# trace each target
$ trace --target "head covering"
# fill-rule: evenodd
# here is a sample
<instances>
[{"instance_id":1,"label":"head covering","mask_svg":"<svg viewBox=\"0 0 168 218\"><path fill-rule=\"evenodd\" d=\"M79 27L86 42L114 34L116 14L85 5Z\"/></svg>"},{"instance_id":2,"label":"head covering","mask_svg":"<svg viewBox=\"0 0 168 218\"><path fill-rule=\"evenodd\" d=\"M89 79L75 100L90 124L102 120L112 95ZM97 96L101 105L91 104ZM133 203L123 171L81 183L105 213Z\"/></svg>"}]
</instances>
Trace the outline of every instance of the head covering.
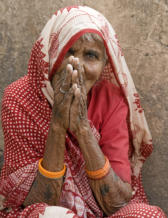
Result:
<instances>
[{"instance_id":1,"label":"head covering","mask_svg":"<svg viewBox=\"0 0 168 218\"><path fill-rule=\"evenodd\" d=\"M5 139L5 163L1 175L0 192L4 197L0 198L3 199L4 205L1 209L6 206L15 205L15 214L17 214L17 208L24 200L36 175L37 169L37 162L42 157L47 136L51 117L51 108L53 104L53 91L50 80L57 69L60 65L67 51L78 38L83 34L87 32L96 33L102 37L110 63L105 68L101 75L100 79L104 79L116 84L121 88L128 103L129 107L129 120L128 120L133 149L132 150L131 162L134 176L138 178L143 163L146 158L152 151L152 145L151 136L145 119L143 110L140 104L139 96L136 90L115 33L108 21L98 12L86 6L74 6L72 7L67 7L56 12L48 22L41 33L32 50L28 68L28 74L24 77L10 85L6 90L4 95L2 109L2 122ZM78 206L73 211L78 210L82 204L88 214L94 214L100 217L102 216L102 212L95 201L83 171L78 171L75 178L75 184L78 184L76 200ZM72 156L79 157L76 168L83 165L81 154L68 137L67 143L71 149ZM68 193L66 184L64 184L62 195L62 205L71 204L74 200ZM68 186L69 179L74 172L67 169L66 177ZM65 160L69 163L72 161L67 154ZM79 178L82 178L82 184L80 183ZM96 132L94 132L96 137L99 137ZM73 205L66 205L71 208Z\"/></svg>"}]
</instances>

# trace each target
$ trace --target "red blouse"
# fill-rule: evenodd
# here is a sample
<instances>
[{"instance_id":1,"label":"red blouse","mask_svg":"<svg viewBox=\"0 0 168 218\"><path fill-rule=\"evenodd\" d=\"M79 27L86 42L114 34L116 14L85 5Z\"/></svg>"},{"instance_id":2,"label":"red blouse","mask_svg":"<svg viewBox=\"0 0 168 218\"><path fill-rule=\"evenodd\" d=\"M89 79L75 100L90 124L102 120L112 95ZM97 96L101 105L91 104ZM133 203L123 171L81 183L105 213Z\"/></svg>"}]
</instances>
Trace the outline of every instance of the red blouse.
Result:
<instances>
[{"instance_id":1,"label":"red blouse","mask_svg":"<svg viewBox=\"0 0 168 218\"><path fill-rule=\"evenodd\" d=\"M131 171L130 162L128 157L129 143L129 135L127 123L126 119L128 112L128 107L125 99L120 89L116 86L106 81L102 81L102 82L94 86L88 96L89 105L88 106L88 119L92 121L95 127L98 131L101 137L99 143L100 146L103 152L108 158L111 164L111 166L117 175L124 181L131 183Z\"/></svg>"}]
</instances>

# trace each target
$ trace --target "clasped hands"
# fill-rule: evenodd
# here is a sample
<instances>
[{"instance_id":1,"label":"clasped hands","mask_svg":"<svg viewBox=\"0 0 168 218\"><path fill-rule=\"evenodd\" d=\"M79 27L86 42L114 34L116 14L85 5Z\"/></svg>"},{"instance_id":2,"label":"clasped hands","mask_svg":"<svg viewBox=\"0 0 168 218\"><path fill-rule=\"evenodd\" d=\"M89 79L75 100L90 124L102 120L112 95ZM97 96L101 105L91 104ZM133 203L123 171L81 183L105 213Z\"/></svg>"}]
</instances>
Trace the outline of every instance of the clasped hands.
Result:
<instances>
[{"instance_id":1,"label":"clasped hands","mask_svg":"<svg viewBox=\"0 0 168 218\"><path fill-rule=\"evenodd\" d=\"M54 102L52 114L52 121L55 123L59 124L59 126L64 128L65 130L70 129L73 133L77 133L77 132L82 126L84 124L88 125L87 112L87 96L85 84L84 79L84 71L83 67L79 64L79 59L74 57L75 56L70 56L68 59L68 64L67 61L64 65L63 69L62 69L55 74L52 83L53 88L54 92Z\"/></svg>"}]
</instances>

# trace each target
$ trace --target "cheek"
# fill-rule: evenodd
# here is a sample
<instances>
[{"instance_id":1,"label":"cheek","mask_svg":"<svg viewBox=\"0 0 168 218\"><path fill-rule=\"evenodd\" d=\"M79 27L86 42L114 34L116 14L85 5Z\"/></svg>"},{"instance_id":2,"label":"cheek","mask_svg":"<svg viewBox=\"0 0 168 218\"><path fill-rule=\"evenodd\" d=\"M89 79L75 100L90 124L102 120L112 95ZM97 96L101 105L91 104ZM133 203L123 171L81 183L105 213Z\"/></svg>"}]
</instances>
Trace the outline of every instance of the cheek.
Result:
<instances>
[{"instance_id":1,"label":"cheek","mask_svg":"<svg viewBox=\"0 0 168 218\"><path fill-rule=\"evenodd\" d=\"M99 78L101 73L102 73L103 69L103 66L105 65L99 64L88 64L85 69L85 73L87 81L88 80L93 80L93 81L98 79Z\"/></svg>"}]
</instances>

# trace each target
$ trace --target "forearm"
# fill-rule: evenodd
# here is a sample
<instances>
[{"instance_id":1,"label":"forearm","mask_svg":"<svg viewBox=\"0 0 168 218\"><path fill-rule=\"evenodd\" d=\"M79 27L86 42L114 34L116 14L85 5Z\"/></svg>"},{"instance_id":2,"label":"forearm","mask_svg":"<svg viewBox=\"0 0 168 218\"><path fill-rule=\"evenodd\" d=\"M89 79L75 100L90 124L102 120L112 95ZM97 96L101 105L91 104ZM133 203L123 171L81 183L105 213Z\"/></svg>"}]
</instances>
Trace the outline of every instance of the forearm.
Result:
<instances>
[{"instance_id":1,"label":"forearm","mask_svg":"<svg viewBox=\"0 0 168 218\"><path fill-rule=\"evenodd\" d=\"M132 190L130 184L126 183L123 182L115 173L111 167L109 174L105 177L101 179L97 180L89 179L90 185L92 189L99 204L107 216L111 215L124 206L130 201L132 194Z\"/></svg>"},{"instance_id":2,"label":"forearm","mask_svg":"<svg viewBox=\"0 0 168 218\"><path fill-rule=\"evenodd\" d=\"M106 176L101 179L93 180L94 179L89 179L90 185L99 204L103 210L107 215L110 215L123 206L129 201L132 195L132 190L130 184L123 182L115 173L111 167L109 172ZM86 125L85 127L81 128L77 135L78 135L78 141L86 163L86 169L90 171L95 171L104 167L105 161L104 155L101 150L90 128Z\"/></svg>"},{"instance_id":3,"label":"forearm","mask_svg":"<svg viewBox=\"0 0 168 218\"><path fill-rule=\"evenodd\" d=\"M31 204L43 202L49 205L57 205L59 200L60 195L63 181L63 178L57 179L58 180L50 179L49 179L43 176L38 172L30 191L23 204L25 206L31 205Z\"/></svg>"},{"instance_id":4,"label":"forearm","mask_svg":"<svg viewBox=\"0 0 168 218\"><path fill-rule=\"evenodd\" d=\"M55 125L51 124L46 144L46 147L43 158L42 165L43 168L49 171L55 172L63 170L64 162L65 139L65 134L66 134L65 130L62 129ZM53 179L48 178L42 175L38 172L37 176L26 199L24 203L25 207L31 204L40 202L44 202L50 205L57 205L61 191L63 180L63 178Z\"/></svg>"},{"instance_id":5,"label":"forearm","mask_svg":"<svg viewBox=\"0 0 168 218\"><path fill-rule=\"evenodd\" d=\"M63 169L64 163L64 158L65 144L66 130L59 125L52 122L50 128L47 140L44 154L43 159L42 165L46 170L56 172L54 171L59 171Z\"/></svg>"}]
</instances>

